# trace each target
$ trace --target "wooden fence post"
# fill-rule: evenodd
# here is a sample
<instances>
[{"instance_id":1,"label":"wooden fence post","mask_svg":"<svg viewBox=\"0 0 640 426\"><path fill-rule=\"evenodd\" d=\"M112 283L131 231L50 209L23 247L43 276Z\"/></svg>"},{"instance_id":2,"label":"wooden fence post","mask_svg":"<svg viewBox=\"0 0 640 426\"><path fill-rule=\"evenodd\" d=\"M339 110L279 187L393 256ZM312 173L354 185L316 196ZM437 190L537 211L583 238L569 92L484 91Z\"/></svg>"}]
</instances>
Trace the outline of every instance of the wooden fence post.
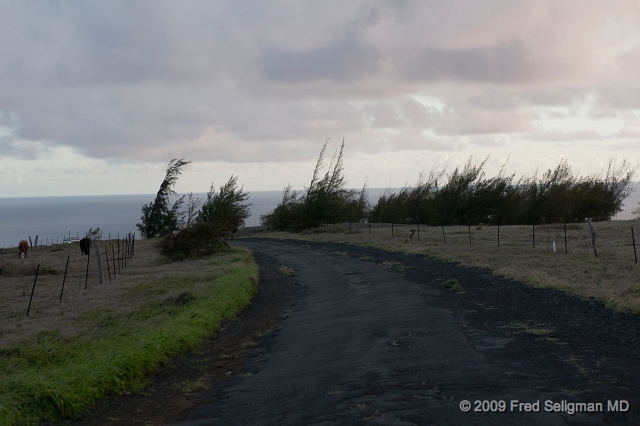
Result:
<instances>
[{"instance_id":1,"label":"wooden fence post","mask_svg":"<svg viewBox=\"0 0 640 426\"><path fill-rule=\"evenodd\" d=\"M88 283L88 277L89 267L90 255L88 255L87 260L86 270L85 279L85 290L87 289Z\"/></svg>"},{"instance_id":2,"label":"wooden fence post","mask_svg":"<svg viewBox=\"0 0 640 426\"><path fill-rule=\"evenodd\" d=\"M636 247L634 233L633 227L631 227L632 239L633 244L634 252L635 263L637 264L638 262L637 258Z\"/></svg>"},{"instance_id":3,"label":"wooden fence post","mask_svg":"<svg viewBox=\"0 0 640 426\"><path fill-rule=\"evenodd\" d=\"M598 257L599 253L597 248L595 231L594 231L590 218L587 218L587 222L589 226L590 230L590 231L592 246L595 256Z\"/></svg>"},{"instance_id":4,"label":"wooden fence post","mask_svg":"<svg viewBox=\"0 0 640 426\"><path fill-rule=\"evenodd\" d=\"M106 265L107 267L110 284L112 284L110 270L110 268L108 256L108 247L106 247L105 250L106 261Z\"/></svg>"},{"instance_id":5,"label":"wooden fence post","mask_svg":"<svg viewBox=\"0 0 640 426\"><path fill-rule=\"evenodd\" d=\"M38 264L36 274L34 279L34 283L32 289L32 291L30 297L30 301L28 306L27 315L26 315L28 318L30 309L32 302L33 297L35 290L36 282L38 277L39 269L40 264Z\"/></svg>"},{"instance_id":6,"label":"wooden fence post","mask_svg":"<svg viewBox=\"0 0 640 426\"><path fill-rule=\"evenodd\" d=\"M443 237L444 243L446 246L446 238L444 229L443 225L441 225Z\"/></svg>"},{"instance_id":7,"label":"wooden fence post","mask_svg":"<svg viewBox=\"0 0 640 426\"><path fill-rule=\"evenodd\" d=\"M532 224L532 237L533 247L535 250L535 219L533 219Z\"/></svg>"},{"instance_id":8,"label":"wooden fence post","mask_svg":"<svg viewBox=\"0 0 640 426\"><path fill-rule=\"evenodd\" d=\"M114 279L118 280L117 279L116 268L116 263L115 250L113 244L111 244L112 252L112 261L114 272Z\"/></svg>"},{"instance_id":9,"label":"wooden fence post","mask_svg":"<svg viewBox=\"0 0 640 426\"><path fill-rule=\"evenodd\" d=\"M95 251L98 274L99 284L103 284L103 273L102 266L101 251L100 244L96 239L95 244Z\"/></svg>"},{"instance_id":10,"label":"wooden fence post","mask_svg":"<svg viewBox=\"0 0 640 426\"><path fill-rule=\"evenodd\" d=\"M64 276L62 285L60 297L59 301L61 302L63 294L64 286L65 284L68 267L69 261L70 256L68 254L68 258L66 264Z\"/></svg>"}]
</instances>

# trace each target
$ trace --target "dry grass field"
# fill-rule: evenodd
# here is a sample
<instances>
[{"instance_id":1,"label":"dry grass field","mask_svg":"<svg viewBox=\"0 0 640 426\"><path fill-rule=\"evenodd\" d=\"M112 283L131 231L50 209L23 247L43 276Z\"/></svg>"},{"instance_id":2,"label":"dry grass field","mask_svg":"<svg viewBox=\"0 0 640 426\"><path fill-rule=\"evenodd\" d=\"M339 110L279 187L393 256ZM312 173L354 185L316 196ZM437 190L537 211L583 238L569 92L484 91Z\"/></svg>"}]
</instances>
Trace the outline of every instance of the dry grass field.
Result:
<instances>
[{"instance_id":1,"label":"dry grass field","mask_svg":"<svg viewBox=\"0 0 640 426\"><path fill-rule=\"evenodd\" d=\"M257 267L249 251L233 248L201 260L171 262L157 252L154 240L136 241L135 255L114 275L112 262L108 271L104 261L104 284L98 282L96 259L93 250L89 263L89 278L85 289L86 258L75 244L51 247L42 246L30 251L27 259L17 259L17 249L0 251L0 416L0 425L34 424L43 419L53 420L76 415L94 401L107 395L140 388L146 383L145 378L159 364L168 360L171 356L195 346L214 332L222 320L231 318L248 303L256 289L258 278ZM38 263L40 267L29 318L26 314ZM59 300L68 255L69 263L62 301Z\"/></svg>"},{"instance_id":2,"label":"dry grass field","mask_svg":"<svg viewBox=\"0 0 640 426\"><path fill-rule=\"evenodd\" d=\"M61 330L63 337L70 337L91 333L93 320L109 321L107 317L126 318L128 313L139 310L142 305L168 300L181 294L187 289L192 294L197 294L199 289L225 273L231 267L229 261L238 255L233 253L204 260L180 262L179 267L159 255L151 240L136 241L135 257L127 260L126 267L115 265L115 276L112 254L108 242L102 242L103 270L103 284L99 284L96 259L93 250L89 262L89 273L85 291L85 278L88 256L82 256L78 245L40 246L36 250L30 249L26 259L17 259L17 249L5 249L0 251L0 338L0 347L9 345L17 341L50 329ZM26 315L38 263L40 267L28 319ZM67 256L69 261L62 302L60 298ZM161 291L143 291L148 286L164 286L172 287ZM109 272L107 270L104 246L109 246Z\"/></svg>"},{"instance_id":3,"label":"dry grass field","mask_svg":"<svg viewBox=\"0 0 640 426\"><path fill-rule=\"evenodd\" d=\"M564 229L563 224L535 226L535 248L533 248L533 230L531 226L500 226L500 245L498 246L498 226L470 226L471 245L469 241L469 228L465 226L444 226L446 245L441 228L420 226L419 238L416 225L394 225L392 234L391 224L372 224L370 230L367 224L352 225L351 233L348 225L329 226L307 231L300 234L279 232L259 233L254 236L338 242L374 247L386 250L423 254L465 265L491 269L495 274L525 282L533 286L554 288L586 298L592 297L603 301L609 307L621 311L640 313L640 265L635 263L631 232L633 225L636 238L636 248L640 258L640 221L611 221L593 223L600 257L595 257L592 249L588 224L567 224L567 254L565 254ZM551 248L556 241L556 254Z\"/></svg>"}]
</instances>

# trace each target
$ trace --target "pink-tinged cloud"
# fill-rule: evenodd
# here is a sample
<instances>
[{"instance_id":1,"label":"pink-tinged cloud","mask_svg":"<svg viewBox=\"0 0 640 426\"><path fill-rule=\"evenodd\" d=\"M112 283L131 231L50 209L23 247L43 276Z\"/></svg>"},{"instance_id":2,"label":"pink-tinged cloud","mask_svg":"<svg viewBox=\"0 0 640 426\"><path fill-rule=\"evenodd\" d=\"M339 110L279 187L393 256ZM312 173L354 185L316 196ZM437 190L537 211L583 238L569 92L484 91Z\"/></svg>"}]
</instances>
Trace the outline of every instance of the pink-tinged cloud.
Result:
<instances>
[{"instance_id":1,"label":"pink-tinged cloud","mask_svg":"<svg viewBox=\"0 0 640 426\"><path fill-rule=\"evenodd\" d=\"M634 131L640 128L635 110L640 109L640 3L617 1L602 3L575 1L454 1L403 2L393 1L262 2L148 1L81 2L9 1L0 4L0 158L47 156L48 148L69 147L87 157L158 161L175 156L190 156L205 161L266 162L310 160L316 156L318 144L327 137L347 137L356 152L410 150L436 152L461 151L472 145L483 147L505 146L505 136L517 134L522 144L533 141L597 140L612 131L591 131L604 119L622 119L620 126ZM540 121L579 117L592 120L586 128L539 133Z\"/></svg>"}]
</instances>

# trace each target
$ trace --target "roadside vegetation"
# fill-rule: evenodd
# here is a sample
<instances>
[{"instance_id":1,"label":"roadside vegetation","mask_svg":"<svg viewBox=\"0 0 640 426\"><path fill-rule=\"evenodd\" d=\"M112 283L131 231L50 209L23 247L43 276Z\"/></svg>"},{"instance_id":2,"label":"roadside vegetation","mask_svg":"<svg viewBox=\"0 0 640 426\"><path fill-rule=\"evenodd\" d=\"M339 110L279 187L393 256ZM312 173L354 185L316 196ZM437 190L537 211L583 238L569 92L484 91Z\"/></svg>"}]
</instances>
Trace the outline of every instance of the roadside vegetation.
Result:
<instances>
[{"instance_id":1,"label":"roadside vegetation","mask_svg":"<svg viewBox=\"0 0 640 426\"><path fill-rule=\"evenodd\" d=\"M354 223L362 222L367 218L369 209L366 182L360 191L348 189L343 169L344 139L339 150L335 152L325 171L325 156L328 139L321 149L309 186L301 192L294 191L289 184L284 190L282 200L272 212L261 216L261 223L270 229L287 230L295 232L302 229L317 227L324 224L349 222Z\"/></svg>"},{"instance_id":2,"label":"roadside vegetation","mask_svg":"<svg viewBox=\"0 0 640 426\"><path fill-rule=\"evenodd\" d=\"M551 287L587 298L594 297L619 310L640 313L640 270L634 261L631 228L636 222L611 220L622 208L623 202L636 188L633 182L637 169L624 159L620 164L612 158L605 171L585 176L578 175L564 159L552 170L518 178L513 174L506 174L506 163L495 177L485 177L486 159L478 164L473 157L463 166L448 173L443 169L420 174L416 184L396 191L389 190L372 205L367 198L366 186L360 192L347 189L342 164L344 141L321 179L327 142L323 146L309 187L300 192L285 187L282 201L273 211L261 217L264 233L248 230L243 235L339 242L375 247L386 250L425 254L464 265L491 269L494 273L542 287ZM591 234L584 221L591 218L601 256L593 256ZM564 254L564 226L567 230L568 254ZM631 211L638 220L640 207Z\"/></svg>"},{"instance_id":3,"label":"roadside vegetation","mask_svg":"<svg viewBox=\"0 0 640 426\"><path fill-rule=\"evenodd\" d=\"M480 223L497 225L522 224L582 223L587 217L594 221L610 220L615 214L621 211L624 199L635 190L633 180L636 170L625 159L619 166L614 158L610 160L606 171L586 176L577 175L564 158L554 170L548 170L539 176L537 171L531 176L523 176L517 179L514 174L508 175L505 171L506 163L496 177L486 178L484 170L486 159L477 165L472 157L463 167L456 167L449 175L443 170L436 170L420 176L415 186L402 188L398 193L389 191L380 198L370 212L371 222L391 222L401 224L421 224L433 226L452 225L476 225Z\"/></svg>"},{"instance_id":4,"label":"roadside vegetation","mask_svg":"<svg viewBox=\"0 0 640 426\"><path fill-rule=\"evenodd\" d=\"M175 159L169 162L164 179L154 201L142 207L141 222L137 226L143 237L135 246L136 257L127 258L126 270L118 268L117 277L109 272L109 284L88 283L86 274L79 274L92 263L78 262L78 246L64 245L49 249L32 250L28 259L13 259L15 252L0 253L4 273L3 281L13 293L0 303L0 314L3 321L0 331L0 425L34 424L42 420L54 420L76 416L98 399L108 395L141 390L153 370L179 353L194 347L217 330L221 321L231 318L248 304L256 290L258 279L257 267L249 251L231 248L228 241L249 215L248 195L237 184L237 177L233 176L217 192L213 185L204 200L185 194L171 204L170 197L176 196L175 185L188 161ZM34 314L28 317L23 314L31 290L26 284L25 275L33 274L38 264L65 265L66 255L75 257L70 267L65 266L66 293L57 298L59 282L40 278L38 293L48 293L47 303L34 307ZM39 270L42 275L60 275L60 270L46 267ZM92 239L99 239L99 229L90 231Z\"/></svg>"},{"instance_id":5,"label":"roadside vegetation","mask_svg":"<svg viewBox=\"0 0 640 426\"><path fill-rule=\"evenodd\" d=\"M98 399L111 394L139 391L147 382L147 377L159 366L170 361L172 356L194 347L217 330L221 321L231 318L248 303L256 290L258 275L257 267L248 251L232 248L220 249L212 256L181 262L179 267L157 251L156 240L142 240L137 243L135 256L113 284L92 284L87 291L76 289L75 283L69 284L69 291L61 302L45 307L31 317L4 315L0 334L0 425L35 424L43 420L55 420L79 415ZM61 265L67 254L67 249L55 252L46 250L30 252L31 260L39 261L38 256L59 256ZM4 279L21 280L19 276ZM21 306L26 299L20 298Z\"/></svg>"},{"instance_id":6,"label":"roadside vegetation","mask_svg":"<svg viewBox=\"0 0 640 426\"><path fill-rule=\"evenodd\" d=\"M303 229L336 223L379 222L436 226L490 224L495 225L569 223L582 223L587 217L594 221L609 220L622 210L623 201L636 189L633 180L637 169L624 159L619 165L615 158L611 159L606 170L586 176L577 175L564 158L554 170L550 169L540 175L537 169L531 177L524 175L516 179L516 174L506 174L506 162L496 177L487 178L484 170L487 158L478 164L472 156L464 166L458 166L448 174L443 168L420 174L415 186L406 186L396 192L389 190L370 206L365 184L361 191L346 188L343 166L344 140L322 176L327 142L323 145L309 186L299 193L289 185L284 189L282 201L272 212L261 216L262 225L272 230L298 232Z\"/></svg>"},{"instance_id":7,"label":"roadside vegetation","mask_svg":"<svg viewBox=\"0 0 640 426\"><path fill-rule=\"evenodd\" d=\"M193 198L193 193L188 194L186 210L181 210L186 195L182 195L171 205L170 196L177 196L175 185L183 170L190 162L183 159L173 159L168 164L165 176L157 193L155 201L142 207L141 221L137 226L143 238L162 237L158 245L162 254L175 260L204 257L229 247L227 242L238 230L249 216L251 203L246 203L249 197L242 187L238 188L237 176L232 176L217 192L213 184L205 199Z\"/></svg>"}]
</instances>

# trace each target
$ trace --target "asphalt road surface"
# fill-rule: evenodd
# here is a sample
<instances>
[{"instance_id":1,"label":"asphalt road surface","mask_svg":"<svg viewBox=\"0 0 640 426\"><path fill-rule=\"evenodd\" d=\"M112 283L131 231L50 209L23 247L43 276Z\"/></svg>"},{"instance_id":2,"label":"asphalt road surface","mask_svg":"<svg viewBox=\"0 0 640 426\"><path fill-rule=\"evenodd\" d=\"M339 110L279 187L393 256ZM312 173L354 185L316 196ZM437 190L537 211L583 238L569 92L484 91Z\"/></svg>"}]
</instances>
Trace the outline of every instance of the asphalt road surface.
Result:
<instances>
[{"instance_id":1,"label":"asphalt road surface","mask_svg":"<svg viewBox=\"0 0 640 426\"><path fill-rule=\"evenodd\" d=\"M277 328L254 348L241 374L213 385L204 395L206 402L191 409L179 425L322 425L345 424L422 425L601 424L604 413L589 414L545 411L545 402L578 401L575 390L563 390L562 384L544 385L544 379L521 363L511 363L499 354L515 340L505 335L494 335L466 324L463 312L452 308L450 291L409 281L397 270L391 271L364 259L344 254L276 241L239 240L237 244L271 257L293 269L296 277L295 302ZM470 411L464 411L464 400L471 403Z\"/></svg>"}]
</instances>

